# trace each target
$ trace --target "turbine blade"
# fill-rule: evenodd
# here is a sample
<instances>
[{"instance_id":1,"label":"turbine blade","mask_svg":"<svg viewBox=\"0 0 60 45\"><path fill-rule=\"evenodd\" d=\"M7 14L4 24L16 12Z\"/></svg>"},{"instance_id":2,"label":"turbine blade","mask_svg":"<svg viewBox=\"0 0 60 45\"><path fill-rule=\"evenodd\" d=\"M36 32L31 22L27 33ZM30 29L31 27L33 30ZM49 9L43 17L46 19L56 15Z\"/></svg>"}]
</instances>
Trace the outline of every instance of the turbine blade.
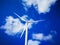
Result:
<instances>
[{"instance_id":1,"label":"turbine blade","mask_svg":"<svg viewBox=\"0 0 60 45\"><path fill-rule=\"evenodd\" d=\"M44 20L38 20L36 21L28 21L28 23L37 23L42 21L46 21Z\"/></svg>"},{"instance_id":2,"label":"turbine blade","mask_svg":"<svg viewBox=\"0 0 60 45\"><path fill-rule=\"evenodd\" d=\"M26 29L24 26L24 29L22 33L21 34L20 39L22 37Z\"/></svg>"},{"instance_id":3,"label":"turbine blade","mask_svg":"<svg viewBox=\"0 0 60 45\"><path fill-rule=\"evenodd\" d=\"M46 21L44 20L36 20L38 21L33 21L37 23L37 22Z\"/></svg>"},{"instance_id":4,"label":"turbine blade","mask_svg":"<svg viewBox=\"0 0 60 45\"><path fill-rule=\"evenodd\" d=\"M25 30L24 29L20 37L20 39L23 35Z\"/></svg>"},{"instance_id":5,"label":"turbine blade","mask_svg":"<svg viewBox=\"0 0 60 45\"><path fill-rule=\"evenodd\" d=\"M14 14L18 17L19 17L20 20L21 18L18 14L14 12Z\"/></svg>"},{"instance_id":6,"label":"turbine blade","mask_svg":"<svg viewBox=\"0 0 60 45\"><path fill-rule=\"evenodd\" d=\"M26 22L26 20L18 15L18 14L14 12L14 13L18 18L19 16L19 19Z\"/></svg>"}]
</instances>

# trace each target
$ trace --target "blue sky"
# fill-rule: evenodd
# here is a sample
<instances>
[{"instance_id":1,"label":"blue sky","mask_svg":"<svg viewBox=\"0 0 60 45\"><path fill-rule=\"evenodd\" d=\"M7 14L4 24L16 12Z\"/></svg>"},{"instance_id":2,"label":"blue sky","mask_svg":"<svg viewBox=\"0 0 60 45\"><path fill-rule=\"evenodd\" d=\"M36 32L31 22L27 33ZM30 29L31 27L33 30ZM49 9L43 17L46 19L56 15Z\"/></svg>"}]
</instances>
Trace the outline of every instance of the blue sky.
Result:
<instances>
[{"instance_id":1,"label":"blue sky","mask_svg":"<svg viewBox=\"0 0 60 45\"><path fill-rule=\"evenodd\" d=\"M53 40L45 42L46 41L41 41L43 42L39 45L60 45L60 1L58 0L55 4L50 7L50 11L44 14L44 13L39 14L32 5L29 9L28 7L28 11L25 11L25 10L22 4L21 0L0 0L0 26L5 24L6 23L5 20L7 16L13 16L15 18L19 18L12 12L15 12L21 16L23 16L25 14L29 16L29 17L34 19L35 20L46 20L42 22L37 23L39 24L33 25L34 26L30 29L29 30L28 34L29 32L28 36L29 34L28 39L31 39L32 37L32 33L37 33L35 34L39 33L43 33L45 35L52 34L53 35ZM23 33L23 36L20 40L20 34L18 33L17 35L11 36L10 34L10 36L6 34L4 29L0 29L0 45L24 45L24 39L25 35ZM53 34L54 33L50 31L56 31L57 34Z\"/></svg>"}]
</instances>

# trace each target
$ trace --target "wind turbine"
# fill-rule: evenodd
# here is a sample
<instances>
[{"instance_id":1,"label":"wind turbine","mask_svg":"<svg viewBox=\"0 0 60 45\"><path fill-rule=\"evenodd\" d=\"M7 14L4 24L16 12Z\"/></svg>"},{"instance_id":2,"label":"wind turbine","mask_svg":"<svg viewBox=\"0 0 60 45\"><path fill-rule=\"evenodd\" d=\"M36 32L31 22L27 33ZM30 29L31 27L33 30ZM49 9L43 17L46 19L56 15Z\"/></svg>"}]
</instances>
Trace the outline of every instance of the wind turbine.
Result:
<instances>
[{"instance_id":1,"label":"wind turbine","mask_svg":"<svg viewBox=\"0 0 60 45\"><path fill-rule=\"evenodd\" d=\"M45 21L44 20L32 21L27 21L23 18L18 15L18 14L14 12L15 15L21 20L25 21L26 23L23 31L20 37L21 38L24 33L24 31L26 31L25 34L25 45L28 45L28 24L31 23L37 23L41 21Z\"/></svg>"}]
</instances>

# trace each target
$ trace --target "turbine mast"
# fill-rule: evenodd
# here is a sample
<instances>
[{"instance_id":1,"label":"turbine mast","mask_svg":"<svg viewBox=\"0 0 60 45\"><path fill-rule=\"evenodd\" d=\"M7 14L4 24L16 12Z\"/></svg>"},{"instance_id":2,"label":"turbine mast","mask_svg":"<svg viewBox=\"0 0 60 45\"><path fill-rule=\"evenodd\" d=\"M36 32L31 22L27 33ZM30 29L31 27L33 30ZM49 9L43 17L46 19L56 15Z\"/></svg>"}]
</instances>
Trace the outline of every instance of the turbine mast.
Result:
<instances>
[{"instance_id":1,"label":"turbine mast","mask_svg":"<svg viewBox=\"0 0 60 45\"><path fill-rule=\"evenodd\" d=\"M25 38L25 45L28 45L28 22L26 22L26 27Z\"/></svg>"}]
</instances>

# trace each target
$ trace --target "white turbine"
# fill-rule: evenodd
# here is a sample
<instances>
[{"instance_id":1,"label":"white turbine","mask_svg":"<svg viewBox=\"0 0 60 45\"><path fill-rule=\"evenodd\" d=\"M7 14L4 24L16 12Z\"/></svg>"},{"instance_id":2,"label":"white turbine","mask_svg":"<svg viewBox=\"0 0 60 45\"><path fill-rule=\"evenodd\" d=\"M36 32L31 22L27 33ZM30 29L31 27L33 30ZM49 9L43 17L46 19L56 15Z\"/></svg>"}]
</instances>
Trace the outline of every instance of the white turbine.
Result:
<instances>
[{"instance_id":1,"label":"white turbine","mask_svg":"<svg viewBox=\"0 0 60 45\"><path fill-rule=\"evenodd\" d=\"M28 24L31 23L37 23L41 21L45 21L44 20L32 21L27 21L23 18L19 16L19 15L14 12L15 15L19 17L19 19L26 22L24 29L20 37L21 38L24 33L24 31L26 31L25 36L25 45L28 45Z\"/></svg>"}]
</instances>

